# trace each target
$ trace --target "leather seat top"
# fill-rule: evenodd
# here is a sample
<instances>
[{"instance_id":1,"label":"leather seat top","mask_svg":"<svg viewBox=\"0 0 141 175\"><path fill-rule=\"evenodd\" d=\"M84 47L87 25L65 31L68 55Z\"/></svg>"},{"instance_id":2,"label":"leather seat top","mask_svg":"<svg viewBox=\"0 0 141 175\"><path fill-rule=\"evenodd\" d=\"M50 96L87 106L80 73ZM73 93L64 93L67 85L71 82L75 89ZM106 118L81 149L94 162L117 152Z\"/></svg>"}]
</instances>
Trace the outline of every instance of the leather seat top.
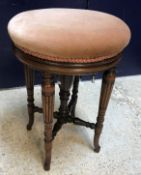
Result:
<instances>
[{"instance_id":1,"label":"leather seat top","mask_svg":"<svg viewBox=\"0 0 141 175\"><path fill-rule=\"evenodd\" d=\"M95 62L110 58L116 55L122 51L128 44L131 36L130 31L127 25L120 19L112 15L96 11L89 10L69 9L63 9L56 8L52 9L45 9L26 11L18 14L11 19L8 25L8 31L11 38L14 44L19 48L25 52L37 57L47 60L63 62L77 62L75 63Z\"/></svg>"}]
</instances>

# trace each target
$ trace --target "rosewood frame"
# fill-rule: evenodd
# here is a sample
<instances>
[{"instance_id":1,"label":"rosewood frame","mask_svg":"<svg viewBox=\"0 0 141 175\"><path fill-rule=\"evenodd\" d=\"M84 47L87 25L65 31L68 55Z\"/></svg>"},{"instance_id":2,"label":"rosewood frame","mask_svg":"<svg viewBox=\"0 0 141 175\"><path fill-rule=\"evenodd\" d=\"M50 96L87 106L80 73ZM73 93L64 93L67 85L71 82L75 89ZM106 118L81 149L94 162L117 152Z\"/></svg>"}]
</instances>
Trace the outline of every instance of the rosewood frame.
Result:
<instances>
[{"instance_id":1,"label":"rosewood frame","mask_svg":"<svg viewBox=\"0 0 141 175\"><path fill-rule=\"evenodd\" d=\"M51 156L52 140L55 136L64 123L71 122L80 125L88 127L95 130L94 141L94 151L99 153L100 149L99 141L102 130L104 119L105 114L108 104L114 83L116 75L115 68L121 57L121 53L116 56L99 62L82 64L70 63L53 62L41 59L37 57L28 54L20 50L20 49L13 45L13 47L15 54L18 58L25 66L25 73L27 90L28 100L28 104L29 122L26 129L31 130L34 120L34 112L44 112L44 121L45 129L44 133L45 139L45 157L44 170L50 170ZM98 72L104 72L103 76L99 106L97 120L96 124L89 123L75 117L75 110L77 99L77 97L79 78L80 75L91 74L97 73ZM43 76L42 91L43 109L39 108L34 105L34 81L33 70L37 70L41 72ZM60 105L59 112L53 112L54 106L54 93L55 91L53 77L55 74L60 75L61 79L60 92L60 99L61 103ZM70 88L72 83L74 79L74 83L73 90L71 100L69 101L70 92ZM53 113L57 121L53 129L52 130Z\"/></svg>"}]
</instances>

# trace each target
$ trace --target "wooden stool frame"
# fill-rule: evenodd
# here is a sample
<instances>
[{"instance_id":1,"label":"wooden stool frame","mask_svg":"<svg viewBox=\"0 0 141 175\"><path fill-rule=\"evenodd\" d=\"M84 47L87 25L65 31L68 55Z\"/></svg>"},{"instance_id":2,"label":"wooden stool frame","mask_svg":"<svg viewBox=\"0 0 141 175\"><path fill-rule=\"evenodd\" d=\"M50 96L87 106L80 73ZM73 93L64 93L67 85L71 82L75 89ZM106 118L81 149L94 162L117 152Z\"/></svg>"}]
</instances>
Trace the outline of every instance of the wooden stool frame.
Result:
<instances>
[{"instance_id":1,"label":"wooden stool frame","mask_svg":"<svg viewBox=\"0 0 141 175\"><path fill-rule=\"evenodd\" d=\"M43 112L44 116L44 121L45 129L44 127L45 154L45 158L44 169L49 171L50 167L51 159L52 141L53 139L61 128L63 124L68 123L73 123L79 125L88 127L94 129L95 133L94 138L94 151L99 153L100 149L99 141L103 126L104 118L107 107L113 87L115 81L116 73L116 66L119 61L121 57L121 53L114 57L106 59L102 61L93 63L66 63L56 62L44 60L34 56L28 54L24 52L15 46L13 44L14 53L18 58L25 66L25 76L26 80L28 108L29 118L29 122L27 126L28 131L29 129L30 131L34 122L34 112ZM77 99L78 88L79 80L79 76L82 75L98 73L99 72L103 72L103 78L102 82L100 99L97 120L96 124L86 122L80 119L75 117L75 110ZM34 69L42 73L42 94L43 108L36 107L34 104ZM54 75L60 75L61 80L60 89L60 94L59 92L61 102L60 107L58 112L54 112L54 96L55 90L54 79ZM71 99L69 102L70 92L70 88L73 82L73 89ZM53 121L53 117L57 118L57 123L56 121L54 128L52 125Z\"/></svg>"}]
</instances>

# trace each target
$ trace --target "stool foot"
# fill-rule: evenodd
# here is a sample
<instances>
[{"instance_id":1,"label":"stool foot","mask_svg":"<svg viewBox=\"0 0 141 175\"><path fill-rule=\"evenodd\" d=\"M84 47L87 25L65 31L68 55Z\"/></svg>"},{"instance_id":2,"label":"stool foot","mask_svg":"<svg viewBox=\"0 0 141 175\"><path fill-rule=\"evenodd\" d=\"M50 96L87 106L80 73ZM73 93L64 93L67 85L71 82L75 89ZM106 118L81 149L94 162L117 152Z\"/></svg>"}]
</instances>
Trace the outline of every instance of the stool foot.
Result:
<instances>
[{"instance_id":1,"label":"stool foot","mask_svg":"<svg viewBox=\"0 0 141 175\"><path fill-rule=\"evenodd\" d=\"M54 95L55 89L53 76L48 74L49 73L44 72L43 75L42 92L43 109L44 121L44 133L45 151L45 159L44 168L45 170L49 170L50 168L51 159L52 141L52 126L53 120L54 102Z\"/></svg>"},{"instance_id":2,"label":"stool foot","mask_svg":"<svg viewBox=\"0 0 141 175\"><path fill-rule=\"evenodd\" d=\"M94 148L94 152L99 153L101 148L102 147L98 146Z\"/></svg>"},{"instance_id":3,"label":"stool foot","mask_svg":"<svg viewBox=\"0 0 141 175\"><path fill-rule=\"evenodd\" d=\"M50 162L47 161L49 160L45 160L44 165L44 169L45 171L49 171L50 169Z\"/></svg>"},{"instance_id":4,"label":"stool foot","mask_svg":"<svg viewBox=\"0 0 141 175\"><path fill-rule=\"evenodd\" d=\"M108 104L111 94L115 80L116 75L115 70L114 68L113 68L109 70L104 72L103 77L101 91L100 101L98 114L97 121L95 128L94 145L94 150L95 152L99 152L100 150L99 142L101 133L102 131L104 119L105 114Z\"/></svg>"},{"instance_id":5,"label":"stool foot","mask_svg":"<svg viewBox=\"0 0 141 175\"><path fill-rule=\"evenodd\" d=\"M29 123L27 125L27 130L31 130L32 128L32 126L34 122L34 71L26 65L25 66L25 77L27 92L27 100L28 104L27 104L29 119Z\"/></svg>"},{"instance_id":6,"label":"stool foot","mask_svg":"<svg viewBox=\"0 0 141 175\"><path fill-rule=\"evenodd\" d=\"M32 130L32 128L34 121L34 115L32 118L31 116L29 122L26 127L28 131Z\"/></svg>"}]
</instances>

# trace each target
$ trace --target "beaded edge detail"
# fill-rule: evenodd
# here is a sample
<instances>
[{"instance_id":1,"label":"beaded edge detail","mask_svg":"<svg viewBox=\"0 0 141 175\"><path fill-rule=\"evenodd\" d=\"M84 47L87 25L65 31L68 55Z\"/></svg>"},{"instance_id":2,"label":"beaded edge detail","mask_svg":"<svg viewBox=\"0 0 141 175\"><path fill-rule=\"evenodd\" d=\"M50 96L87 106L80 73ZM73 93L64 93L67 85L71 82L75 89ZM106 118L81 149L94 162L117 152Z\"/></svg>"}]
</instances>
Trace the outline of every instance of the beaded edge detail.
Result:
<instances>
[{"instance_id":1,"label":"beaded edge detail","mask_svg":"<svg viewBox=\"0 0 141 175\"><path fill-rule=\"evenodd\" d=\"M85 58L87 57L83 58L84 57L80 58L74 57L73 58L69 58L54 56L42 54L34 51L32 51L24 47L22 47L16 44L17 49L18 48L27 54L29 54L33 56L38 57L45 60L59 62L64 62L68 63L66 62L73 63L92 63L97 62L108 59L109 58L111 58L115 56L117 54L107 55L109 56L104 56L93 58Z\"/></svg>"}]
</instances>

